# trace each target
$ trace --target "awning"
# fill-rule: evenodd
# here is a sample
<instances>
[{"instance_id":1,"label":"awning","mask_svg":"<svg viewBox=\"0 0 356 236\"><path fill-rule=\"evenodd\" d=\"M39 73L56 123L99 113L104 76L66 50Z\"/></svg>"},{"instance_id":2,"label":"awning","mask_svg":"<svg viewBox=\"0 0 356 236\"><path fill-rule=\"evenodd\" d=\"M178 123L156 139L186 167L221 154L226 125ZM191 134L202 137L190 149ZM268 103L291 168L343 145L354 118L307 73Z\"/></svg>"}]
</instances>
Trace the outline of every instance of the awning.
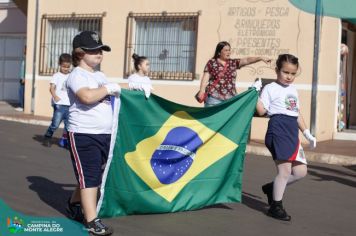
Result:
<instances>
[{"instance_id":1,"label":"awning","mask_svg":"<svg viewBox=\"0 0 356 236\"><path fill-rule=\"evenodd\" d=\"M329 16L339 18L346 21L356 24L356 1L354 0L320 0L321 2L321 8L319 14L323 16ZM312 14L316 14L316 1L319 1L317 0L290 0L288 1L296 7L304 11Z\"/></svg>"}]
</instances>

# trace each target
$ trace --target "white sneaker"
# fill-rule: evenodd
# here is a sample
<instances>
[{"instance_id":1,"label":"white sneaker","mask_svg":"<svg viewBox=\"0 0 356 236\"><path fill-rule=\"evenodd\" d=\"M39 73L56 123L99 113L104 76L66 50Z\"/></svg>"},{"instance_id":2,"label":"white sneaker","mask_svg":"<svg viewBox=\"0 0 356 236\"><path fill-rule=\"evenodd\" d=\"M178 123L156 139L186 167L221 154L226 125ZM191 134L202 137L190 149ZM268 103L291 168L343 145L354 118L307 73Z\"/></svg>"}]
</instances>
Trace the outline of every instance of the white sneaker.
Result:
<instances>
[{"instance_id":1,"label":"white sneaker","mask_svg":"<svg viewBox=\"0 0 356 236\"><path fill-rule=\"evenodd\" d=\"M15 108L16 111L22 112L23 110L23 108L19 107Z\"/></svg>"}]
</instances>

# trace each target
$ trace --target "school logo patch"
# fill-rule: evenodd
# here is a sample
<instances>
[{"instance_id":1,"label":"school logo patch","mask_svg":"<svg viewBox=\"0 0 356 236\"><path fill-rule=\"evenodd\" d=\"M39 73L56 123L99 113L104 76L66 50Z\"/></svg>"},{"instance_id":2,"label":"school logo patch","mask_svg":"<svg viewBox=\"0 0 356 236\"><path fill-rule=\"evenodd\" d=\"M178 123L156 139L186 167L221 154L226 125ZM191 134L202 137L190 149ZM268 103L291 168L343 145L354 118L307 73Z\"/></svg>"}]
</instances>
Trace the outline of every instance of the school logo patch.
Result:
<instances>
[{"instance_id":1,"label":"school logo patch","mask_svg":"<svg viewBox=\"0 0 356 236\"><path fill-rule=\"evenodd\" d=\"M291 96L290 94L286 96L285 101L286 109L291 111L298 112L299 112L298 104L298 100L296 96L292 95Z\"/></svg>"}]
</instances>

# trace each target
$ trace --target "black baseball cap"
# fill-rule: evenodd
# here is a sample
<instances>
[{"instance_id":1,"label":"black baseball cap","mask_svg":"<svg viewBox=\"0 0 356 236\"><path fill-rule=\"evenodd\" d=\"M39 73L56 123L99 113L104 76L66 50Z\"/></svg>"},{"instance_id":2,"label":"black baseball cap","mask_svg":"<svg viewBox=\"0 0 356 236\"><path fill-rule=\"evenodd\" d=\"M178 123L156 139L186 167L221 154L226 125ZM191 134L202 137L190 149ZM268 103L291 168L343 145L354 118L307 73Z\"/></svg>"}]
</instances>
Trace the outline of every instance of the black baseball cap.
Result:
<instances>
[{"instance_id":1,"label":"black baseball cap","mask_svg":"<svg viewBox=\"0 0 356 236\"><path fill-rule=\"evenodd\" d=\"M111 48L108 46L103 44L99 36L96 32L92 31L83 31L75 36L73 40L73 49L77 48L81 48L85 50L92 50L101 49L105 51L111 51Z\"/></svg>"}]
</instances>

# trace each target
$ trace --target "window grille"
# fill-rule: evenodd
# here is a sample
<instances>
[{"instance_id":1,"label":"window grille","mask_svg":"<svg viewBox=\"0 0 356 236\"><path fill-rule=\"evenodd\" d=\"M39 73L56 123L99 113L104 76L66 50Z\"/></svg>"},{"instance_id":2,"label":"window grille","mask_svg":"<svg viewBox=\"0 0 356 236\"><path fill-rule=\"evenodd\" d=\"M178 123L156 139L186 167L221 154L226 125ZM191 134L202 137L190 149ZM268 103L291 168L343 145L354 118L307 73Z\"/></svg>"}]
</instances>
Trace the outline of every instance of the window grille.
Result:
<instances>
[{"instance_id":1,"label":"window grille","mask_svg":"<svg viewBox=\"0 0 356 236\"><path fill-rule=\"evenodd\" d=\"M132 60L132 54L135 53L141 56L146 56L150 62L150 72L148 76L152 79L171 80L191 80L195 79L196 50L197 46L198 19L199 13L171 13L164 12L160 13L130 13L128 17L127 28L126 51L126 55L124 75L127 77L134 71Z\"/></svg>"},{"instance_id":2,"label":"window grille","mask_svg":"<svg viewBox=\"0 0 356 236\"><path fill-rule=\"evenodd\" d=\"M88 30L97 32L101 36L102 23L102 19L105 14L76 14L59 15L43 15L41 22L40 53L39 62L39 71L40 75L51 75L58 71L58 58L63 53L67 53L71 54L72 50L72 41L75 35L82 31Z\"/></svg>"}]
</instances>

